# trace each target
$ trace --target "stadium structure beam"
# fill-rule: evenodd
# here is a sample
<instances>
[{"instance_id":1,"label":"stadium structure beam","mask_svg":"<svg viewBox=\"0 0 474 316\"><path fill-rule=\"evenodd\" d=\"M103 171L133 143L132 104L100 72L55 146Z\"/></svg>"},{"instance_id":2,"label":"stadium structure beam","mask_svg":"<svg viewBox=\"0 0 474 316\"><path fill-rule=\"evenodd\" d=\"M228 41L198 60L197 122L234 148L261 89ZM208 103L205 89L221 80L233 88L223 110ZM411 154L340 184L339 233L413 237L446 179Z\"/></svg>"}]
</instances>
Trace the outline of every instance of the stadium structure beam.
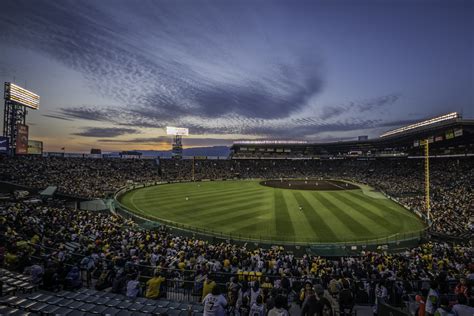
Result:
<instances>
[{"instance_id":1,"label":"stadium structure beam","mask_svg":"<svg viewBox=\"0 0 474 316\"><path fill-rule=\"evenodd\" d=\"M423 140L424 150L424 160L425 182L425 207L427 214L428 221L432 220L431 219L430 202L430 173L429 152L429 143L428 139Z\"/></svg>"},{"instance_id":2,"label":"stadium structure beam","mask_svg":"<svg viewBox=\"0 0 474 316\"><path fill-rule=\"evenodd\" d=\"M27 111L25 106L5 99L4 117L3 126L3 136L7 138L9 143L10 147L9 151L10 155L14 155L16 148L16 142L18 131L18 124L25 125L26 123L26 117Z\"/></svg>"}]
</instances>

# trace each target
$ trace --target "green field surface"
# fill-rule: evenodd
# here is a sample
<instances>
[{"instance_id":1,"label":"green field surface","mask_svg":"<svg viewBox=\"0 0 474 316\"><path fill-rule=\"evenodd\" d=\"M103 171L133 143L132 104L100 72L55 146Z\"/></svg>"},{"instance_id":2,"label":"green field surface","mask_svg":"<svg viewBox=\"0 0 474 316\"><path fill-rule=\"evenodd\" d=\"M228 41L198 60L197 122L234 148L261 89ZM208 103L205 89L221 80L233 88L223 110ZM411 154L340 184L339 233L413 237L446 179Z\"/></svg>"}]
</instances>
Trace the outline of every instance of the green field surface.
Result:
<instances>
[{"instance_id":1,"label":"green field surface","mask_svg":"<svg viewBox=\"0 0 474 316\"><path fill-rule=\"evenodd\" d=\"M228 235L234 239L245 239L304 243L317 242L328 243L358 241L372 241L378 239L401 239L416 236L424 227L423 222L415 215L398 204L386 198L381 194L376 195L368 194L369 190L321 191L279 189L260 185L258 180L195 182L159 185L137 189L127 192L120 198L120 202L135 213L170 223L184 225L218 235Z\"/></svg>"}]
</instances>

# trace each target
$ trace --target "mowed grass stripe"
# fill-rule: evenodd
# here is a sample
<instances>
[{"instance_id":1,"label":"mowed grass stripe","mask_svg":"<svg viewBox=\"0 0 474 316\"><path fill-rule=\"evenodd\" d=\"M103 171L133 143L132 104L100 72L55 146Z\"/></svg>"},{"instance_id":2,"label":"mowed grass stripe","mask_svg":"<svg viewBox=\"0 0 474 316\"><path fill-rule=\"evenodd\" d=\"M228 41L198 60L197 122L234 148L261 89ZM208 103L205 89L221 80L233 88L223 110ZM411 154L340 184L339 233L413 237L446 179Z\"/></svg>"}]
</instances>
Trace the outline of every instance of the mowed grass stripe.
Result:
<instances>
[{"instance_id":1,"label":"mowed grass stripe","mask_svg":"<svg viewBox=\"0 0 474 316\"><path fill-rule=\"evenodd\" d=\"M277 189L273 189L274 191L274 203L275 223L276 233L277 235L282 234L291 236L295 233L294 229L288 210L286 203L282 190Z\"/></svg>"},{"instance_id":2,"label":"mowed grass stripe","mask_svg":"<svg viewBox=\"0 0 474 316\"><path fill-rule=\"evenodd\" d=\"M274 231L269 231L269 224L264 221L258 221L256 222L254 221L242 227L240 227L239 232L240 238L245 238L245 236L250 236L251 239L272 240L278 240L274 237L276 236ZM232 230L233 236L238 236Z\"/></svg>"},{"instance_id":3,"label":"mowed grass stripe","mask_svg":"<svg viewBox=\"0 0 474 316\"><path fill-rule=\"evenodd\" d=\"M237 222L235 224L226 226L230 233L244 233L249 236L253 238L260 238L264 235L264 231L263 227L268 226L268 221L256 219L258 218L258 213L254 215L242 218ZM253 231L248 228L255 225L259 225L260 229L259 231ZM275 235L274 231L272 231L271 235Z\"/></svg>"},{"instance_id":4,"label":"mowed grass stripe","mask_svg":"<svg viewBox=\"0 0 474 316\"><path fill-rule=\"evenodd\" d=\"M258 208L263 206L263 202L259 201L252 200L250 203L240 204L234 207L226 209L226 211L222 213L218 214L209 214L206 216L200 213L195 215L198 219L206 220L204 222L214 225L233 225L237 223L232 220L236 218L241 219L251 214L255 215L255 211L259 215L265 212Z\"/></svg>"},{"instance_id":5,"label":"mowed grass stripe","mask_svg":"<svg viewBox=\"0 0 474 316\"><path fill-rule=\"evenodd\" d=\"M254 209L263 206L263 202L269 204L272 202L267 198L265 199L258 199L260 200L253 199L249 199L237 201L229 201L228 205L220 207L220 208L209 211L210 210L204 210L196 212L196 216L198 220L202 220L215 219L220 217L224 218L228 218L229 214L232 214L236 212L246 211ZM235 205L231 207L229 205ZM270 211L270 208L267 209Z\"/></svg>"},{"instance_id":6,"label":"mowed grass stripe","mask_svg":"<svg viewBox=\"0 0 474 316\"><path fill-rule=\"evenodd\" d=\"M354 200L348 199L346 192L340 193L336 192L332 192L328 194L334 197L333 198L342 203L357 213L359 218L361 218L363 222L365 222L378 231L383 231L388 233L392 233L398 229L397 223L391 222L385 219L384 217L377 214L376 211L378 207L375 204L370 207L364 207Z\"/></svg>"},{"instance_id":7,"label":"mowed grass stripe","mask_svg":"<svg viewBox=\"0 0 474 316\"><path fill-rule=\"evenodd\" d=\"M346 230L350 231L354 235L356 239L364 239L373 237L374 235L366 226L361 224L358 222L344 210L340 208L330 200L327 192L317 192L318 194L316 196L320 201L327 209L332 210L332 214L340 220L345 226Z\"/></svg>"},{"instance_id":8,"label":"mowed grass stripe","mask_svg":"<svg viewBox=\"0 0 474 316\"><path fill-rule=\"evenodd\" d=\"M306 240L312 237L314 241L316 237L310 224L307 220L305 216L299 211L299 204L294 195L295 190L283 190L283 196L285 199L289 213L291 222L294 228L294 236L297 238L295 239Z\"/></svg>"},{"instance_id":9,"label":"mowed grass stripe","mask_svg":"<svg viewBox=\"0 0 474 316\"><path fill-rule=\"evenodd\" d=\"M232 209L231 205L234 205L240 209L245 208L245 203L251 202L253 206L253 204L258 203L258 197L261 197L261 194L255 193L237 197L230 199L221 199L214 201L210 201L207 203L200 203L199 206L194 206L197 204L192 203L187 206L186 209L177 207L170 212L172 216L184 214L193 214L193 218L198 216L203 218L208 216L228 215L230 209Z\"/></svg>"},{"instance_id":10,"label":"mowed grass stripe","mask_svg":"<svg viewBox=\"0 0 474 316\"><path fill-rule=\"evenodd\" d=\"M296 192L293 194L298 203L303 209L301 212L304 215L314 234L316 236L321 240L330 240L337 241L338 239L334 231L324 220L319 214L312 206L310 202L307 201L301 192Z\"/></svg>"},{"instance_id":11,"label":"mowed grass stripe","mask_svg":"<svg viewBox=\"0 0 474 316\"><path fill-rule=\"evenodd\" d=\"M180 191L176 194L172 195L161 191L158 189L154 192L150 192L145 195L147 199L156 201L171 202L177 200L183 199L187 196L191 198L197 198L206 197L210 195L220 196L225 195L230 193L241 192L248 192L255 191L255 188L245 188L245 189L234 187L236 188L231 188L224 190L214 190L210 189L191 191L186 192ZM153 194L153 196L149 195Z\"/></svg>"},{"instance_id":12,"label":"mowed grass stripe","mask_svg":"<svg viewBox=\"0 0 474 316\"><path fill-rule=\"evenodd\" d=\"M218 197L223 196L228 196L229 194L242 193L248 193L257 191L253 188L240 189L234 188L233 189L216 191L218 190L208 190L196 193L192 192L180 192L172 197L169 196L160 191L152 192L146 194L142 197L150 202L161 203L175 203L178 201L185 201L186 196L192 199L198 201L214 196Z\"/></svg>"},{"instance_id":13,"label":"mowed grass stripe","mask_svg":"<svg viewBox=\"0 0 474 316\"><path fill-rule=\"evenodd\" d=\"M423 222L414 214L409 211L402 206L393 201L389 199L381 200L369 199L365 199L359 195L355 194L355 195L351 192L351 196L358 200L362 205L365 203L367 204L376 205L380 215L387 219L389 221L397 222L399 224L396 230L392 233L401 233L412 232L422 230L425 226Z\"/></svg>"},{"instance_id":14,"label":"mowed grass stripe","mask_svg":"<svg viewBox=\"0 0 474 316\"><path fill-rule=\"evenodd\" d=\"M212 221L208 219L212 217L216 221L220 220L227 221L228 225L232 225L232 223L227 220L229 217L229 213L232 213L242 211L247 211L258 207L262 203L252 200L246 203L240 204L231 208L226 207L226 212L219 212L214 209L206 210L205 214L202 212L198 212L191 210L184 211L179 214L168 214L164 216L160 210L151 211L147 213L150 214L156 218L163 218L164 220L168 220L185 224L191 226L202 228L210 229L209 225L212 225Z\"/></svg>"},{"instance_id":15,"label":"mowed grass stripe","mask_svg":"<svg viewBox=\"0 0 474 316\"><path fill-rule=\"evenodd\" d=\"M233 196L231 198L223 199L225 198L214 199L211 195L207 199L201 200L196 200L191 198L187 201L176 203L169 203L162 205L158 203L154 203L149 201L142 201L140 205L151 209L152 208L160 211L167 212L171 214L176 215L187 212L191 211L195 212L213 209L218 209L222 207L223 210L230 205L232 205L232 202L237 203L258 197L263 195L261 193L252 191L254 192L250 193L247 192Z\"/></svg>"},{"instance_id":16,"label":"mowed grass stripe","mask_svg":"<svg viewBox=\"0 0 474 316\"><path fill-rule=\"evenodd\" d=\"M195 194L196 196L202 193L206 193L212 190L214 192L223 192L236 190L235 189L236 186L224 186L220 188L219 187L215 188L210 186L203 186L199 187L196 185L182 184L182 187L171 184L167 184L163 185L159 185L149 188L145 193L148 198L154 198L149 194L157 194L165 198L176 198L180 196L185 196L189 194Z\"/></svg>"},{"instance_id":17,"label":"mowed grass stripe","mask_svg":"<svg viewBox=\"0 0 474 316\"><path fill-rule=\"evenodd\" d=\"M386 209L390 209L399 214L405 216L414 215L411 213L402 206L391 200L387 198L385 199L368 199L364 196L361 195L354 192L346 192L356 199L363 203L369 203L378 207L378 209L385 210L384 215L389 215L394 213L388 212L387 211Z\"/></svg>"},{"instance_id":18,"label":"mowed grass stripe","mask_svg":"<svg viewBox=\"0 0 474 316\"><path fill-rule=\"evenodd\" d=\"M227 229L230 231L234 231L239 230L239 224L241 224L247 220L255 223L255 218L262 214L262 211L258 209L252 210L247 210L229 215L225 218L223 218L213 221L209 221L205 223L210 227L214 227L222 229Z\"/></svg>"},{"instance_id":19,"label":"mowed grass stripe","mask_svg":"<svg viewBox=\"0 0 474 316\"><path fill-rule=\"evenodd\" d=\"M179 200L166 202L156 201L147 201L147 203L153 204L159 207L166 207L170 206L178 210L182 208L187 208L191 206L195 209L202 209L201 205L202 206L208 206L206 207L214 206L218 206L223 203L226 203L226 201L239 200L246 197L251 198L261 195L261 193L254 190L248 191L238 192L234 194L216 195L211 194L198 198L189 197L189 201L184 198Z\"/></svg>"},{"instance_id":20,"label":"mowed grass stripe","mask_svg":"<svg viewBox=\"0 0 474 316\"><path fill-rule=\"evenodd\" d=\"M314 191L305 191L302 193L306 198L313 206L313 207L318 213L338 236L339 240L353 239L357 237L347 230L345 224L338 219L338 218L333 215L333 210L326 208L317 197L321 193ZM341 232L345 232L344 236Z\"/></svg>"}]
</instances>

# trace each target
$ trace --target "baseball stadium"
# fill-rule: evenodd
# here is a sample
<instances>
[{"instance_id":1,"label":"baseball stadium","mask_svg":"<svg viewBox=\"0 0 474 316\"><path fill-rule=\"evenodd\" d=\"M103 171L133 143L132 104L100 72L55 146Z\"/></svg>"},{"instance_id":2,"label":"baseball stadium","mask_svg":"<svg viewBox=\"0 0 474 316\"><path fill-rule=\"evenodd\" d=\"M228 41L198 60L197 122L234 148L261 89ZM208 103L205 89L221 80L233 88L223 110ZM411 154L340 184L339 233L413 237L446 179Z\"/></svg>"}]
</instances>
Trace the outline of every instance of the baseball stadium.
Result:
<instances>
[{"instance_id":1,"label":"baseball stadium","mask_svg":"<svg viewBox=\"0 0 474 316\"><path fill-rule=\"evenodd\" d=\"M0 315L145 316L474 316L474 121L473 42L474 0L386 1L281 0L275 1L204 0L79 0L3 0L0 5L0 81L4 82L0 146Z\"/></svg>"}]
</instances>

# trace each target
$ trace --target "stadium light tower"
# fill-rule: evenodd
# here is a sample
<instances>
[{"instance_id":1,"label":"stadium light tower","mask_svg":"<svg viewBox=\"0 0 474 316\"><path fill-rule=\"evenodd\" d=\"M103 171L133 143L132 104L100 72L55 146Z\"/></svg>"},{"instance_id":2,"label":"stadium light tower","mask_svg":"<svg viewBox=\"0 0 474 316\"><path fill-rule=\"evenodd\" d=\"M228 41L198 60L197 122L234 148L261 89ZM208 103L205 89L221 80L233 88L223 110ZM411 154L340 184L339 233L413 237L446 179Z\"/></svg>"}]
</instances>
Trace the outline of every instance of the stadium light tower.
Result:
<instances>
[{"instance_id":1,"label":"stadium light tower","mask_svg":"<svg viewBox=\"0 0 474 316\"><path fill-rule=\"evenodd\" d=\"M40 96L34 93L10 82L5 82L4 87L4 97L5 103L3 129L3 135L7 140L9 149L8 150L10 155L21 154L26 154L28 149L28 127L26 123L27 107L36 111L39 107Z\"/></svg>"},{"instance_id":2,"label":"stadium light tower","mask_svg":"<svg viewBox=\"0 0 474 316\"><path fill-rule=\"evenodd\" d=\"M168 126L167 128L166 126L166 131L167 135L171 135L175 137L173 137L172 150L172 157L176 159L181 159L183 150L182 145L182 136L188 136L189 132L188 128L184 128L172 127Z\"/></svg>"}]
</instances>

